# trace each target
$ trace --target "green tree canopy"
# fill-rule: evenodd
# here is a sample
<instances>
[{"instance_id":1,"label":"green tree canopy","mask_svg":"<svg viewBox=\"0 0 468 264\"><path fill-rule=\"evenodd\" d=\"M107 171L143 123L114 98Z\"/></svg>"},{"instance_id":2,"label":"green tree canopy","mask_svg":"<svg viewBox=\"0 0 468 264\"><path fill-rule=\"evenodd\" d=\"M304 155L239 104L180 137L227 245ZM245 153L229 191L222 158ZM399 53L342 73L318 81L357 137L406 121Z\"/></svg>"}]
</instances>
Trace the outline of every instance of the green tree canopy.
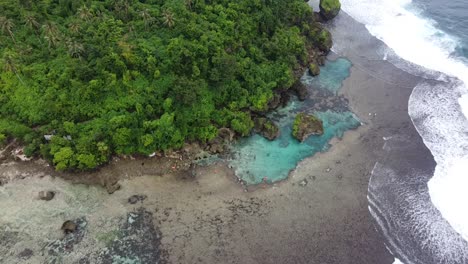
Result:
<instances>
[{"instance_id":1,"label":"green tree canopy","mask_svg":"<svg viewBox=\"0 0 468 264\"><path fill-rule=\"evenodd\" d=\"M219 127L230 127L240 135L248 135L253 126L251 112L265 112L276 91L288 89L295 81L294 73L307 58L306 53L311 44L318 46L328 35L320 33L322 29L314 22L311 8L302 0L103 0L5 0L0 3L0 67L0 140L14 136L26 143L28 154L38 154L53 162L57 169L90 169L107 162L112 154L150 153L154 151L179 148L187 141L208 141L216 136ZM51 140L46 140L45 135L53 135Z\"/></svg>"}]
</instances>

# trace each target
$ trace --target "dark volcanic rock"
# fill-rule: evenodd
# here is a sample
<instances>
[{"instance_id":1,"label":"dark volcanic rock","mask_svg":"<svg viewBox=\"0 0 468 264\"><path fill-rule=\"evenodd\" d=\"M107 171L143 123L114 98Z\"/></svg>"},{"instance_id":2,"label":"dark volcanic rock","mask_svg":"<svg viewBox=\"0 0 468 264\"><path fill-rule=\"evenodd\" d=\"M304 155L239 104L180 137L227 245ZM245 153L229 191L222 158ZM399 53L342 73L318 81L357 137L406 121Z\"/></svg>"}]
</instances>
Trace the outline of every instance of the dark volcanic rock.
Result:
<instances>
[{"instance_id":1,"label":"dark volcanic rock","mask_svg":"<svg viewBox=\"0 0 468 264\"><path fill-rule=\"evenodd\" d=\"M55 195L55 192L51 191L40 191L39 194L39 199L42 200L49 201L53 199Z\"/></svg>"},{"instance_id":2,"label":"dark volcanic rock","mask_svg":"<svg viewBox=\"0 0 468 264\"><path fill-rule=\"evenodd\" d=\"M281 107L285 107L288 103L290 99L290 94L286 91L284 92L282 92L281 97L281 101L280 103Z\"/></svg>"},{"instance_id":3,"label":"dark volcanic rock","mask_svg":"<svg viewBox=\"0 0 468 264\"><path fill-rule=\"evenodd\" d=\"M322 135L324 131L323 128L323 124L321 120L316 117L312 115L308 115L304 113L300 113L296 116L293 127L293 131L292 133L295 138L302 142L310 136L313 135Z\"/></svg>"},{"instance_id":4,"label":"dark volcanic rock","mask_svg":"<svg viewBox=\"0 0 468 264\"><path fill-rule=\"evenodd\" d=\"M231 142L233 139L235 134L231 129L227 128L220 128L218 131L218 136L226 142Z\"/></svg>"},{"instance_id":5,"label":"dark volcanic rock","mask_svg":"<svg viewBox=\"0 0 468 264\"><path fill-rule=\"evenodd\" d=\"M319 4L320 12L321 16L326 20L330 20L337 16L340 11L341 7L341 4L339 0L320 0L320 6Z\"/></svg>"},{"instance_id":6,"label":"dark volcanic rock","mask_svg":"<svg viewBox=\"0 0 468 264\"><path fill-rule=\"evenodd\" d=\"M292 89L297 95L299 100L303 101L308 97L308 93L307 88L299 79L298 81L296 81L292 87Z\"/></svg>"},{"instance_id":7,"label":"dark volcanic rock","mask_svg":"<svg viewBox=\"0 0 468 264\"><path fill-rule=\"evenodd\" d=\"M254 128L256 133L258 133L269 140L273 140L277 138L279 136L280 132L279 128L272 121L268 119L263 117L259 117L254 120L254 124L255 124Z\"/></svg>"},{"instance_id":8,"label":"dark volcanic rock","mask_svg":"<svg viewBox=\"0 0 468 264\"><path fill-rule=\"evenodd\" d=\"M48 254L50 258L55 259L60 259L61 255L69 253L73 251L74 246L81 242L86 232L87 223L86 219L83 217L72 221L70 220L64 222L61 229L64 231L65 235L62 239L56 240L48 244L44 248L44 253Z\"/></svg>"},{"instance_id":9,"label":"dark volcanic rock","mask_svg":"<svg viewBox=\"0 0 468 264\"><path fill-rule=\"evenodd\" d=\"M64 222L61 228L64 232L66 234L72 233L76 231L77 227L77 224L70 220L68 220Z\"/></svg>"},{"instance_id":10,"label":"dark volcanic rock","mask_svg":"<svg viewBox=\"0 0 468 264\"><path fill-rule=\"evenodd\" d=\"M145 195L134 195L128 198L128 203L132 204L136 204L138 202L142 202L148 197Z\"/></svg>"},{"instance_id":11,"label":"dark volcanic rock","mask_svg":"<svg viewBox=\"0 0 468 264\"><path fill-rule=\"evenodd\" d=\"M276 109L281 105L281 101L282 99L280 94L275 93L273 97L268 104L269 109Z\"/></svg>"},{"instance_id":12,"label":"dark volcanic rock","mask_svg":"<svg viewBox=\"0 0 468 264\"><path fill-rule=\"evenodd\" d=\"M106 185L106 189L109 194L113 194L113 193L121 188L121 185L118 183L112 183L114 184L110 184Z\"/></svg>"},{"instance_id":13,"label":"dark volcanic rock","mask_svg":"<svg viewBox=\"0 0 468 264\"><path fill-rule=\"evenodd\" d=\"M319 75L320 73L320 68L317 63L310 63L309 66L308 70L309 70L310 75L315 76Z\"/></svg>"}]
</instances>

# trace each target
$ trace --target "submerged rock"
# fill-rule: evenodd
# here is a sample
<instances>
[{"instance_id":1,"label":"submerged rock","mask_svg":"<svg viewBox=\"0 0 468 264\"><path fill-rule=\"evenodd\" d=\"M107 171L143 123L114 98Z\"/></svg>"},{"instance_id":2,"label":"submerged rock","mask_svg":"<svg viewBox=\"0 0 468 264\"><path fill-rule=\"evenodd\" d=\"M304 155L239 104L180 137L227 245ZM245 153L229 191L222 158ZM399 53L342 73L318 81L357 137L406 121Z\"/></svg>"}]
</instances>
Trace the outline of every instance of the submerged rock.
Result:
<instances>
[{"instance_id":1,"label":"submerged rock","mask_svg":"<svg viewBox=\"0 0 468 264\"><path fill-rule=\"evenodd\" d=\"M51 191L40 191L39 194L39 199L42 200L49 201L53 199L55 195L55 192Z\"/></svg>"},{"instance_id":2,"label":"submerged rock","mask_svg":"<svg viewBox=\"0 0 468 264\"><path fill-rule=\"evenodd\" d=\"M259 133L261 135L271 141L275 139L280 135L280 131L277 125L276 125L270 120L266 118L262 117L258 118L257 117L254 121L255 127L254 125L255 132Z\"/></svg>"},{"instance_id":3,"label":"submerged rock","mask_svg":"<svg viewBox=\"0 0 468 264\"><path fill-rule=\"evenodd\" d=\"M297 139L302 142L310 136L313 135L322 135L324 131L323 126L323 122L319 119L316 117L312 115L308 115L304 113L299 113L296 117L294 122L293 127L292 135Z\"/></svg>"},{"instance_id":4,"label":"submerged rock","mask_svg":"<svg viewBox=\"0 0 468 264\"><path fill-rule=\"evenodd\" d=\"M320 12L321 16L326 20L330 20L337 16L340 11L341 7L341 4L339 0L320 0L320 6L319 4Z\"/></svg>"}]
</instances>

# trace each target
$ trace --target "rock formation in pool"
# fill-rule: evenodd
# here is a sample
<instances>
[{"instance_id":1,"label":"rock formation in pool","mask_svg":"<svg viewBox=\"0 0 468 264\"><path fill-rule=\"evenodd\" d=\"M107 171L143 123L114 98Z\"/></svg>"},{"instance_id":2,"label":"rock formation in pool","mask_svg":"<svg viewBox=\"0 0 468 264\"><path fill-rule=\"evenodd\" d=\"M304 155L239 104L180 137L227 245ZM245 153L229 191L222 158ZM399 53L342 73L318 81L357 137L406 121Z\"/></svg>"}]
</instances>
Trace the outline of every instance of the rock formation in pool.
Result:
<instances>
[{"instance_id":1,"label":"rock formation in pool","mask_svg":"<svg viewBox=\"0 0 468 264\"><path fill-rule=\"evenodd\" d=\"M316 117L312 115L308 115L304 113L299 113L296 117L294 121L292 135L301 142L302 142L310 136L313 135L321 135L324 133L323 122Z\"/></svg>"},{"instance_id":2,"label":"rock formation in pool","mask_svg":"<svg viewBox=\"0 0 468 264\"><path fill-rule=\"evenodd\" d=\"M328 20L332 19L337 16L341 8L341 4L339 0L320 0L320 6L319 4L320 9L320 13L322 17L326 20Z\"/></svg>"},{"instance_id":3,"label":"rock formation in pool","mask_svg":"<svg viewBox=\"0 0 468 264\"><path fill-rule=\"evenodd\" d=\"M257 117L254 121L255 125L254 129L256 133L258 133L269 140L273 140L277 138L279 136L280 132L280 131L277 125L276 125L270 120L266 118L262 117L258 118Z\"/></svg>"}]
</instances>

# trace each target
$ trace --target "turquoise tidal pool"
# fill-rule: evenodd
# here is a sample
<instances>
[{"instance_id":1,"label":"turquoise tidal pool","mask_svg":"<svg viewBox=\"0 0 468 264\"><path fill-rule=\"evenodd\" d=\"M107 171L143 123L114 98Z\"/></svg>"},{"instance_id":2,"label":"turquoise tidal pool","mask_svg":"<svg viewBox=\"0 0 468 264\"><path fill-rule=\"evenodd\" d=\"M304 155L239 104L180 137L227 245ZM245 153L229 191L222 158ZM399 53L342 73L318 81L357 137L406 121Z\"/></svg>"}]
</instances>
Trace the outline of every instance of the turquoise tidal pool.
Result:
<instances>
[{"instance_id":1,"label":"turquoise tidal pool","mask_svg":"<svg viewBox=\"0 0 468 264\"><path fill-rule=\"evenodd\" d=\"M228 162L234 170L236 175L248 185L258 184L264 182L272 183L286 179L290 171L294 169L300 161L319 152L325 151L330 147L329 142L333 137L342 137L345 131L358 127L360 123L351 111L336 111L331 108L324 111L314 111L314 99L310 98L303 101L293 100L285 107L277 110L267 116L280 128L281 134L276 140L270 141L257 134L240 140L231 147L232 158ZM307 87L311 94L315 88L322 90L322 96L335 97L341 87L344 80L349 76L351 64L347 59L340 58L334 61L328 61L325 66L321 68L321 74L315 78L305 73L301 80ZM302 143L293 138L291 134L294 117L299 112L305 112L313 114L323 120L324 132L323 136L312 136Z\"/></svg>"}]
</instances>

